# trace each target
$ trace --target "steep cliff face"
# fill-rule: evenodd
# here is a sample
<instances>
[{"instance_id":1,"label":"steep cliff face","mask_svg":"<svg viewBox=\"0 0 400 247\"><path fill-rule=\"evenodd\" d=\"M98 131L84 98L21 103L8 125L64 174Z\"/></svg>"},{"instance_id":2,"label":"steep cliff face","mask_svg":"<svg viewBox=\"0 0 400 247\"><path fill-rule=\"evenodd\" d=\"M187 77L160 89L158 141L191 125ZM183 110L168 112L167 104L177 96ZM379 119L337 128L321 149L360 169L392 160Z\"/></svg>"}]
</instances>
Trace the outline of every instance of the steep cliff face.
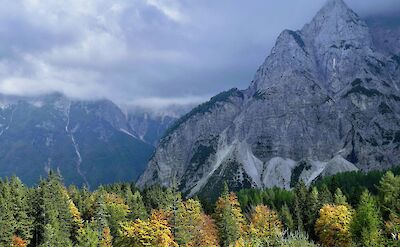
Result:
<instances>
[{"instance_id":1,"label":"steep cliff face","mask_svg":"<svg viewBox=\"0 0 400 247\"><path fill-rule=\"evenodd\" d=\"M270 54L258 70L249 88L242 91L234 89L219 95L184 117L170 130L157 149L145 172L138 181L139 187L158 183L168 187L173 179L178 182L182 191L190 195L197 193L211 193L219 189L223 181L227 181L231 188L276 186L288 188L301 179L310 184L316 177L344 171L361 169L365 170L386 168L399 164L400 124L399 59L396 49L382 48L373 36L367 24L341 0L329 0L312 21L299 31L286 30L282 32Z\"/></svg>"}]
</instances>

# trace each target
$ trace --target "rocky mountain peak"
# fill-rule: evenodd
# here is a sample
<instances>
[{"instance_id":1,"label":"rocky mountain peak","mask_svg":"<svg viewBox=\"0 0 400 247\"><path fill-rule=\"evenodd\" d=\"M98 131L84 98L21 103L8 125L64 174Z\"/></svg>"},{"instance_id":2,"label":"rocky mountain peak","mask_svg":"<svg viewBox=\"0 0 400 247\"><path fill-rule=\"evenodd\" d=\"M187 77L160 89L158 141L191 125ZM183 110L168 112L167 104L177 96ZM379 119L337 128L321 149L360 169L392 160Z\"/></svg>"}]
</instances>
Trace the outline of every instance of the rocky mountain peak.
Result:
<instances>
[{"instance_id":1,"label":"rocky mountain peak","mask_svg":"<svg viewBox=\"0 0 400 247\"><path fill-rule=\"evenodd\" d=\"M361 46L371 46L371 40L368 28L365 22L352 10L351 10L343 0L328 0L326 3L309 24L305 25L302 32L306 36L314 40L317 46L327 46L336 45L343 41L347 41L352 42Z\"/></svg>"},{"instance_id":2,"label":"rocky mountain peak","mask_svg":"<svg viewBox=\"0 0 400 247\"><path fill-rule=\"evenodd\" d=\"M380 54L374 47L369 28L342 0L328 0L312 21L299 31L286 30L282 32L270 54L258 70L249 89L244 91L236 91L216 97L223 100L211 100L192 113L179 120L177 125L168 132L149 163L147 169L138 182L142 187L158 184L169 186L173 177L177 180L180 189L189 196L198 193L208 196L222 188L224 180L232 190L246 187L293 187L300 179L308 185L318 177L345 171L383 169L399 163L400 145L400 95L399 91L400 75L396 56Z\"/></svg>"}]
</instances>

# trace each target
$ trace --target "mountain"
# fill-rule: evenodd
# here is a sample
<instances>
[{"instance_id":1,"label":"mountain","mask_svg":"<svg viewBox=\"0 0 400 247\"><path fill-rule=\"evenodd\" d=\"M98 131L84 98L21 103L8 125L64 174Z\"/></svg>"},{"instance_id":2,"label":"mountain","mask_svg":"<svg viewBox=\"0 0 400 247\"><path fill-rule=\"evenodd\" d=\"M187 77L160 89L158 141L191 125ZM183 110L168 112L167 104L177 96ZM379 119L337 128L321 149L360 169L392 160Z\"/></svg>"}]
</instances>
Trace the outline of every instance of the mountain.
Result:
<instances>
[{"instance_id":1,"label":"mountain","mask_svg":"<svg viewBox=\"0 0 400 247\"><path fill-rule=\"evenodd\" d=\"M247 187L277 187L289 188L300 180L309 184L318 177L345 171L383 169L399 165L400 125L400 65L398 39L398 32L385 32L387 41L379 42L379 32L390 27L369 26L341 0L328 0L311 22L298 31L285 30L279 36L270 54L257 71L249 87L244 90L232 89L213 97L210 101L199 106L176 122L161 141L145 172L140 178L137 184L142 187L158 184L169 186L175 180L186 195L211 195L219 191L225 180L232 190Z\"/></svg>"},{"instance_id":2,"label":"mountain","mask_svg":"<svg viewBox=\"0 0 400 247\"><path fill-rule=\"evenodd\" d=\"M135 129L136 125L132 122L132 112L125 114L119 107L109 100L84 101L70 99L60 94L52 94L38 97L21 97L0 95L0 177L18 175L25 183L34 184L51 169L60 171L66 183L79 185L86 184L93 187L103 184L121 181L135 181L144 170L149 159L154 150L152 143L157 141L158 136L149 133L161 131L169 126L170 122L158 122L155 118L146 129L141 132ZM152 138L139 138L138 132ZM141 119L136 119L135 123L141 125Z\"/></svg>"},{"instance_id":3,"label":"mountain","mask_svg":"<svg viewBox=\"0 0 400 247\"><path fill-rule=\"evenodd\" d=\"M189 105L180 106L174 105L168 106L161 109L154 109L148 108L141 106L122 106L123 110L127 116L128 123L132 130L135 136L136 136L141 140L156 147L159 141L164 135L167 129L181 116L190 111L193 106L189 104Z\"/></svg>"}]
</instances>

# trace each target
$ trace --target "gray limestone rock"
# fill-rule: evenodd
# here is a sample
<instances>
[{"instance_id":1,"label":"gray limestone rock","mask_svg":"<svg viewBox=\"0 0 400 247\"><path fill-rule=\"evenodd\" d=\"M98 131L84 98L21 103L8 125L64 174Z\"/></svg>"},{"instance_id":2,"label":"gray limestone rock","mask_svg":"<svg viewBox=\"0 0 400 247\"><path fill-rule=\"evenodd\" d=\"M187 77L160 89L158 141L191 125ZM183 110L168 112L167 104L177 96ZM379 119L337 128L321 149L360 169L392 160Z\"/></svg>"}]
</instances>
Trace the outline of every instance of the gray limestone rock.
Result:
<instances>
[{"instance_id":1,"label":"gray limestone rock","mask_svg":"<svg viewBox=\"0 0 400 247\"><path fill-rule=\"evenodd\" d=\"M169 132L161 142L137 184L142 187L157 184L169 186L172 180L178 181L181 190L188 195L199 193L211 193L219 189L223 181L227 181L232 189L247 187L278 187L289 188L300 179L309 184L319 176L331 175L340 172L358 170L384 169L399 164L400 127L400 78L398 54L387 52L399 50L380 47L380 42L375 42L368 25L341 0L329 0L311 22L298 31L285 30L279 37L271 53L257 71L250 87L242 91L235 89L220 94L182 118Z\"/></svg>"}]
</instances>

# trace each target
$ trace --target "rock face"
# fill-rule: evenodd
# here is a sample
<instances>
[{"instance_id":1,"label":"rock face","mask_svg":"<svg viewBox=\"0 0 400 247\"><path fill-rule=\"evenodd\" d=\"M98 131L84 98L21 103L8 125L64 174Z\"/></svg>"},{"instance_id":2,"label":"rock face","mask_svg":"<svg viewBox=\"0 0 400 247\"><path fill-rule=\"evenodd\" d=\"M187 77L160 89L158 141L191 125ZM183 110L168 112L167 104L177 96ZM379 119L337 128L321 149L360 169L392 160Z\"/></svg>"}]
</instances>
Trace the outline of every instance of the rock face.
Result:
<instances>
[{"instance_id":1,"label":"rock face","mask_svg":"<svg viewBox=\"0 0 400 247\"><path fill-rule=\"evenodd\" d=\"M66 183L79 185L86 184L92 187L103 184L121 181L133 181L144 171L145 166L154 150L153 146L144 142L134 134L135 130L131 128L128 118L115 104L108 100L88 101L78 101L69 99L59 94L37 97L15 97L0 95L0 177L15 175L19 176L26 184L33 184L39 181L40 176L44 177L49 169L60 170Z\"/></svg>"},{"instance_id":2,"label":"rock face","mask_svg":"<svg viewBox=\"0 0 400 247\"><path fill-rule=\"evenodd\" d=\"M170 186L173 177L178 182L181 190L190 196L197 193L209 194L219 190L223 181L227 181L232 189L247 187L269 187L276 186L288 188L300 179L310 184L316 177L360 169L365 170L388 168L399 164L400 126L400 61L398 52L399 42L392 46L381 47L372 34L366 23L341 0L329 0L312 21L299 31L286 30L282 32L270 54L258 70L250 86L245 90L233 89L216 96L179 120L169 131L158 147L145 172L138 181L138 185L143 187L155 184Z\"/></svg>"},{"instance_id":3,"label":"rock face","mask_svg":"<svg viewBox=\"0 0 400 247\"><path fill-rule=\"evenodd\" d=\"M178 118L175 113L172 115L160 114L140 109L136 109L127 111L127 118L129 125L133 131L134 135L138 137L141 140L156 147L159 141L164 135L166 131Z\"/></svg>"}]
</instances>

